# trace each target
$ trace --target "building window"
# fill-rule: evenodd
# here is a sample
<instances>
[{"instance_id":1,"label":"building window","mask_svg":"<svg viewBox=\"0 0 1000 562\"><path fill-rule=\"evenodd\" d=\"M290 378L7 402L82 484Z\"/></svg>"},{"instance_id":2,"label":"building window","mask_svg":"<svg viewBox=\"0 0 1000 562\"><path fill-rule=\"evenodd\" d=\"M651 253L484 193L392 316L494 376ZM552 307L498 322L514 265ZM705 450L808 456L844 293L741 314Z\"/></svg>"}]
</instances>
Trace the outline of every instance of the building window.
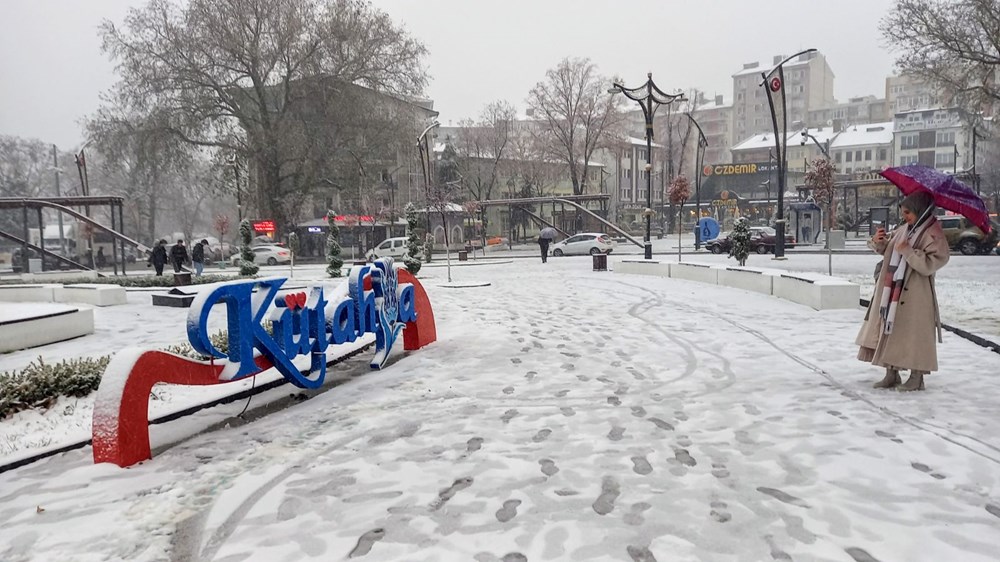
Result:
<instances>
[{"instance_id":1,"label":"building window","mask_svg":"<svg viewBox=\"0 0 1000 562\"><path fill-rule=\"evenodd\" d=\"M631 170L629 169L624 169L623 172L623 177L626 178L631 178Z\"/></svg>"},{"instance_id":2,"label":"building window","mask_svg":"<svg viewBox=\"0 0 1000 562\"><path fill-rule=\"evenodd\" d=\"M877 152L878 158L879 161L883 161L887 160L887 150L883 148L879 148Z\"/></svg>"},{"instance_id":3,"label":"building window","mask_svg":"<svg viewBox=\"0 0 1000 562\"><path fill-rule=\"evenodd\" d=\"M863 151L859 150L855 152L855 161L860 162L862 161L862 152Z\"/></svg>"},{"instance_id":4,"label":"building window","mask_svg":"<svg viewBox=\"0 0 1000 562\"><path fill-rule=\"evenodd\" d=\"M906 166L907 165L916 164L918 160L918 156L901 156L900 161L900 165Z\"/></svg>"},{"instance_id":5,"label":"building window","mask_svg":"<svg viewBox=\"0 0 1000 562\"><path fill-rule=\"evenodd\" d=\"M901 149L914 149L918 147L919 135L917 134L910 134L901 136Z\"/></svg>"},{"instance_id":6,"label":"building window","mask_svg":"<svg viewBox=\"0 0 1000 562\"><path fill-rule=\"evenodd\" d=\"M865 152L865 161L871 161L872 157L872 150L870 149L866 149Z\"/></svg>"},{"instance_id":7,"label":"building window","mask_svg":"<svg viewBox=\"0 0 1000 562\"><path fill-rule=\"evenodd\" d=\"M936 146L940 147L945 146L951 146L955 144L955 132L938 132L936 138Z\"/></svg>"},{"instance_id":8,"label":"building window","mask_svg":"<svg viewBox=\"0 0 1000 562\"><path fill-rule=\"evenodd\" d=\"M836 152L834 156L835 156L835 162L837 163L841 163L842 159L842 153L840 152Z\"/></svg>"},{"instance_id":9,"label":"building window","mask_svg":"<svg viewBox=\"0 0 1000 562\"><path fill-rule=\"evenodd\" d=\"M738 92L737 95L737 101L743 101L743 92Z\"/></svg>"},{"instance_id":10,"label":"building window","mask_svg":"<svg viewBox=\"0 0 1000 562\"><path fill-rule=\"evenodd\" d=\"M945 153L938 152L935 157L935 162L936 166L953 166L955 163L955 156L954 152L943 152Z\"/></svg>"}]
</instances>

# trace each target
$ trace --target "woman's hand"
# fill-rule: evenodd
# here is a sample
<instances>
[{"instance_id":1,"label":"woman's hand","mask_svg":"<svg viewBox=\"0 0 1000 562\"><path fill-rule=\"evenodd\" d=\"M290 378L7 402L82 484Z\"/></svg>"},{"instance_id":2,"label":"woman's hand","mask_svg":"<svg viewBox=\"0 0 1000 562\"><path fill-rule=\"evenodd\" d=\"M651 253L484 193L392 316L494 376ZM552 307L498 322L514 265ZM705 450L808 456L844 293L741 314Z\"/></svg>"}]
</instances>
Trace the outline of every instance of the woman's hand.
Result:
<instances>
[{"instance_id":1,"label":"woman's hand","mask_svg":"<svg viewBox=\"0 0 1000 562\"><path fill-rule=\"evenodd\" d=\"M885 228L878 228L873 238L875 243L881 244L881 243L885 242L887 238Z\"/></svg>"}]
</instances>

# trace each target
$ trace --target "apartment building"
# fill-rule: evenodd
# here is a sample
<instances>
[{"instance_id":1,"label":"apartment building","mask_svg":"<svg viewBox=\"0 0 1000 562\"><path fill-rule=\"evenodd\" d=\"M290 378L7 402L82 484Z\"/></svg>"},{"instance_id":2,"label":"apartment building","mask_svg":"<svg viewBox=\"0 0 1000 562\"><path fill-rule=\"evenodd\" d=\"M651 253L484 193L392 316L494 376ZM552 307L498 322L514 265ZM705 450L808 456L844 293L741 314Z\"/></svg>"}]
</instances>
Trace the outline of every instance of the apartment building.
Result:
<instances>
[{"instance_id":1,"label":"apartment building","mask_svg":"<svg viewBox=\"0 0 1000 562\"><path fill-rule=\"evenodd\" d=\"M894 133L894 155L895 165L905 165L917 163L935 167L941 170L954 172L971 168L972 162L971 146L972 130L966 126L964 112L956 107L942 109L920 109L896 113L893 121Z\"/></svg>"},{"instance_id":2,"label":"apartment building","mask_svg":"<svg viewBox=\"0 0 1000 562\"><path fill-rule=\"evenodd\" d=\"M833 94L834 74L827 62L825 56L818 52L811 52L800 56L784 65L787 119L789 129L807 125L810 111L818 108L831 107L836 104ZM733 123L730 146L735 146L755 135L772 131L772 120L766 94L761 85L761 73L770 71L773 66L784 60L785 56L777 55L772 58L771 65L766 67L757 62L744 64L743 69L733 75Z\"/></svg>"},{"instance_id":3,"label":"apartment building","mask_svg":"<svg viewBox=\"0 0 1000 562\"><path fill-rule=\"evenodd\" d=\"M828 142L832 142L837 134L833 127L816 128L789 130L787 134L786 156L787 168L788 172L804 172L807 166L807 162L823 155L819 145L826 147ZM732 148L733 163L760 163L772 161L775 153L774 133L762 133L753 136L738 144ZM803 130L816 139L816 143L801 134Z\"/></svg>"},{"instance_id":4,"label":"apartment building","mask_svg":"<svg viewBox=\"0 0 1000 562\"><path fill-rule=\"evenodd\" d=\"M886 78L885 95L887 112L889 116L894 116L899 113L922 109L926 109L939 106L940 96L936 89L920 79L905 75L903 76L890 76Z\"/></svg>"},{"instance_id":5,"label":"apartment building","mask_svg":"<svg viewBox=\"0 0 1000 562\"><path fill-rule=\"evenodd\" d=\"M852 126L841 132L832 140L830 151L838 173L852 175L873 171L880 171L887 167L893 166L894 146L894 125L892 121Z\"/></svg>"},{"instance_id":6,"label":"apartment building","mask_svg":"<svg viewBox=\"0 0 1000 562\"><path fill-rule=\"evenodd\" d=\"M694 117L705 135L708 143L704 156L704 163L715 163L728 162L731 156L730 151L732 144L731 133L733 122L733 107L731 103L725 103L723 95L716 95L713 100L700 105L695 109Z\"/></svg>"},{"instance_id":7,"label":"apartment building","mask_svg":"<svg viewBox=\"0 0 1000 562\"><path fill-rule=\"evenodd\" d=\"M832 106L819 108L809 111L808 121L809 125L814 127L833 126L838 129L843 129L855 125L878 123L891 121L891 115L888 110L887 100L872 95L849 98L846 103L837 103Z\"/></svg>"}]
</instances>

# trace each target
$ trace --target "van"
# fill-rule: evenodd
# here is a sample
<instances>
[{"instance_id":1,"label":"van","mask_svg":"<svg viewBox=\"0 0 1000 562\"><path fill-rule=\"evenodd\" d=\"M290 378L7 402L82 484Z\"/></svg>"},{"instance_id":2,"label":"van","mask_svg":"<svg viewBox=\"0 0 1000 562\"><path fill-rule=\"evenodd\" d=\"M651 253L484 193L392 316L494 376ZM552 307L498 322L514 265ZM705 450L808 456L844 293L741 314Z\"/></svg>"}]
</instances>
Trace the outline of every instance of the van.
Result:
<instances>
[{"instance_id":1,"label":"van","mask_svg":"<svg viewBox=\"0 0 1000 562\"><path fill-rule=\"evenodd\" d=\"M397 237L384 240L365 254L369 261L380 258L386 257L401 258L406 254L407 248L406 244L408 239L407 237Z\"/></svg>"}]
</instances>

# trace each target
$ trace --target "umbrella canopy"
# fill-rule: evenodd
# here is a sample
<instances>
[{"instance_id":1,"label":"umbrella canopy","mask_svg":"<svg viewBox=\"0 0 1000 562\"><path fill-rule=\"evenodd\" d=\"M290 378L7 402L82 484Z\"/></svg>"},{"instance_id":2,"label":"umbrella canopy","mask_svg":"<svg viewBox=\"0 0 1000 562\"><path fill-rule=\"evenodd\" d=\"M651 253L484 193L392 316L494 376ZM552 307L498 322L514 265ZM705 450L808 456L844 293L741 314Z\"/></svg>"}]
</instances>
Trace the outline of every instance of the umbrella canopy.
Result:
<instances>
[{"instance_id":1,"label":"umbrella canopy","mask_svg":"<svg viewBox=\"0 0 1000 562\"><path fill-rule=\"evenodd\" d=\"M981 197L966 185L951 175L939 171L934 168L918 164L889 168L879 173L899 188L903 194L908 195L918 191L924 191L933 195L935 204L939 207L963 215L986 234L991 230L988 211Z\"/></svg>"},{"instance_id":2,"label":"umbrella canopy","mask_svg":"<svg viewBox=\"0 0 1000 562\"><path fill-rule=\"evenodd\" d=\"M546 238L552 240L554 240L557 236L557 232L554 228L550 227L546 227L540 230L539 236L542 238Z\"/></svg>"}]
</instances>

